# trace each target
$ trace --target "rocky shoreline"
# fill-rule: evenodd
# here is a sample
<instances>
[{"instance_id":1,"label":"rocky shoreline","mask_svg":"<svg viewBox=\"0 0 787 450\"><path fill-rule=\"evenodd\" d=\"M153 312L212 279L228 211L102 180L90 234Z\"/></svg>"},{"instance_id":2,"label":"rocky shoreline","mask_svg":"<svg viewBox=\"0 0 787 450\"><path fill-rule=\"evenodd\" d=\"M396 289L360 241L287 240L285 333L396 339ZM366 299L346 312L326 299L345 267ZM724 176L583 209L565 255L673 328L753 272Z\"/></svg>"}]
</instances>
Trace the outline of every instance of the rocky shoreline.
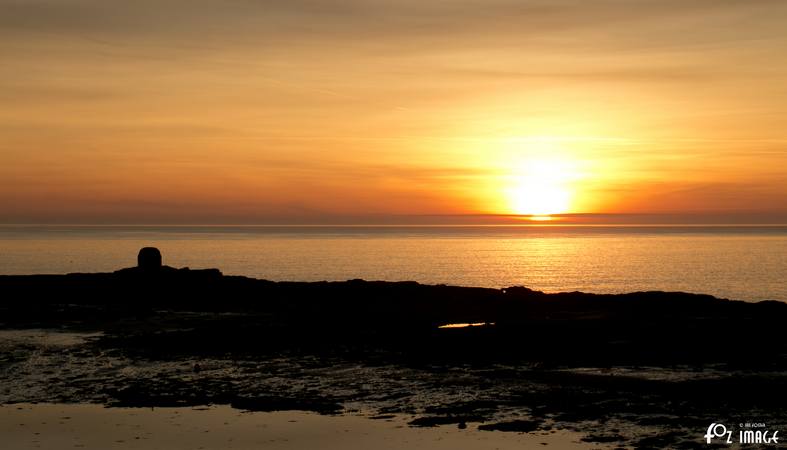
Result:
<instances>
[{"instance_id":1,"label":"rocky shoreline","mask_svg":"<svg viewBox=\"0 0 787 450\"><path fill-rule=\"evenodd\" d=\"M305 410L328 414L364 410L371 418L407 414L411 426L460 426L492 431L576 430L586 434L585 440L616 446L697 448L704 445L701 434L710 422L753 420L783 427L786 410L781 394L787 386L787 341L780 329L787 318L787 304L773 301L750 303L684 293L648 292L614 295L575 293L546 294L521 287L494 289L362 281L303 283L269 281L223 275L217 270L176 269L158 265L95 274L0 276L0 403L33 402L75 402L125 406L183 406L226 404L249 411ZM54 332L77 339L60 343L51 341Z\"/></svg>"}]
</instances>

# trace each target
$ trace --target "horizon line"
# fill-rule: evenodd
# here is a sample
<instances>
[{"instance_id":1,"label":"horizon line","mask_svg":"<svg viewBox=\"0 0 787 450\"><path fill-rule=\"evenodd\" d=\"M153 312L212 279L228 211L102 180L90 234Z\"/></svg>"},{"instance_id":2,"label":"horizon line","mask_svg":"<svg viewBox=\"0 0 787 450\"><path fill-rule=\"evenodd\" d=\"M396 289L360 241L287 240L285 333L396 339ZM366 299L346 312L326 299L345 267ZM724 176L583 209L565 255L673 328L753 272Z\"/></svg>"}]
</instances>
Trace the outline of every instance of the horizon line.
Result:
<instances>
[{"instance_id":1,"label":"horizon line","mask_svg":"<svg viewBox=\"0 0 787 450\"><path fill-rule=\"evenodd\" d=\"M0 227L123 227L262 227L296 227L305 228L352 227L446 227L542 227L613 227L617 226L634 227L787 227L787 223L695 223L684 223L680 222L670 223L566 223L534 220L529 223L499 223L495 224L483 223L461 223L457 224L445 223L405 223L401 224L393 223L384 224L378 223L275 223L0 223Z\"/></svg>"}]
</instances>

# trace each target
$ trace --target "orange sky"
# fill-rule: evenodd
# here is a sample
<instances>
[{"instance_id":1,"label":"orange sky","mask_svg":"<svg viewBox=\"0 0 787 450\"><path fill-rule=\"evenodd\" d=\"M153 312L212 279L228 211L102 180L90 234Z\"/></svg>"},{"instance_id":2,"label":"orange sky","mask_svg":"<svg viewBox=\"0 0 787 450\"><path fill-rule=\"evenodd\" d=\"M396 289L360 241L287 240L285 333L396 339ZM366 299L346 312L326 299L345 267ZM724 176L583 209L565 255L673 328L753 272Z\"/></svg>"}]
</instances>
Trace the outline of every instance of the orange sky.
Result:
<instances>
[{"instance_id":1,"label":"orange sky","mask_svg":"<svg viewBox=\"0 0 787 450\"><path fill-rule=\"evenodd\" d=\"M0 223L291 223L384 222L390 218L525 213L652 214L781 222L787 218L787 6L784 0L465 0L461 1L367 0L212 1L0 0Z\"/></svg>"}]
</instances>

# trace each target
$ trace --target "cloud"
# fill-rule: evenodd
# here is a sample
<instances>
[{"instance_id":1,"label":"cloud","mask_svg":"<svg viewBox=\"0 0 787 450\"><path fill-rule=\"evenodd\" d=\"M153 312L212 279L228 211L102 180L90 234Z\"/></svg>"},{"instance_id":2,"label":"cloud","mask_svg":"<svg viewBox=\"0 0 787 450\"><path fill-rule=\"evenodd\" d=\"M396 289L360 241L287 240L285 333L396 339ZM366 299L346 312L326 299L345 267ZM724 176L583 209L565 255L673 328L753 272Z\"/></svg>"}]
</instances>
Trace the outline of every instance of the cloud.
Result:
<instances>
[{"instance_id":1,"label":"cloud","mask_svg":"<svg viewBox=\"0 0 787 450\"><path fill-rule=\"evenodd\" d=\"M67 2L47 0L1 0L0 29L30 32L71 33L95 38L131 36L146 39L188 37L209 46L225 40L263 43L267 40L291 44L300 40L355 40L354 45L362 46L372 39L404 43L427 39L446 45L461 36L462 45L475 41L482 43L495 39L508 39L511 45L523 44L523 38L535 38L539 43L544 36L597 31L613 36L626 36L639 42L666 41L679 42L727 39L723 36L778 34L780 21L773 14L787 10L785 3L777 0L695 0L690 2L674 0L603 0L591 2L576 0L463 0L452 1L370 0L321 1L317 0L262 1L174 0L164 1L142 0L127 2L99 0L72 0ZM641 28L654 26L672 30L675 24L688 32L689 26L701 26L705 32L679 35L653 33L643 34ZM738 16L744 20L758 18L759 27L744 27L733 30L715 29Z\"/></svg>"}]
</instances>

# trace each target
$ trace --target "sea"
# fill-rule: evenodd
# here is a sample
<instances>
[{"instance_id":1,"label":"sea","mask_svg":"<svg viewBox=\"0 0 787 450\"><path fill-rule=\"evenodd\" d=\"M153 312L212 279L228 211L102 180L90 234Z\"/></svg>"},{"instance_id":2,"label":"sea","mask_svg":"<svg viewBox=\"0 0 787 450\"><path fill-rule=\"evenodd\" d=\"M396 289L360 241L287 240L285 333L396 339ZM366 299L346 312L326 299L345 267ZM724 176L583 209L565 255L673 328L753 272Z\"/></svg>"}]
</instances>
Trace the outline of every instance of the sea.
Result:
<instances>
[{"instance_id":1,"label":"sea","mask_svg":"<svg viewBox=\"0 0 787 450\"><path fill-rule=\"evenodd\" d=\"M662 226L575 226L551 225L477 226L84 226L0 225L0 274L60 274L80 272L107 272L135 265L139 248L153 245L162 251L164 263L173 267L218 268L226 275L240 275L277 281L338 281L352 279L398 281L500 288L519 285L546 292L579 291L598 293L618 293L655 290L693 292L746 301L773 300L787 301L787 226Z\"/></svg>"}]
</instances>

